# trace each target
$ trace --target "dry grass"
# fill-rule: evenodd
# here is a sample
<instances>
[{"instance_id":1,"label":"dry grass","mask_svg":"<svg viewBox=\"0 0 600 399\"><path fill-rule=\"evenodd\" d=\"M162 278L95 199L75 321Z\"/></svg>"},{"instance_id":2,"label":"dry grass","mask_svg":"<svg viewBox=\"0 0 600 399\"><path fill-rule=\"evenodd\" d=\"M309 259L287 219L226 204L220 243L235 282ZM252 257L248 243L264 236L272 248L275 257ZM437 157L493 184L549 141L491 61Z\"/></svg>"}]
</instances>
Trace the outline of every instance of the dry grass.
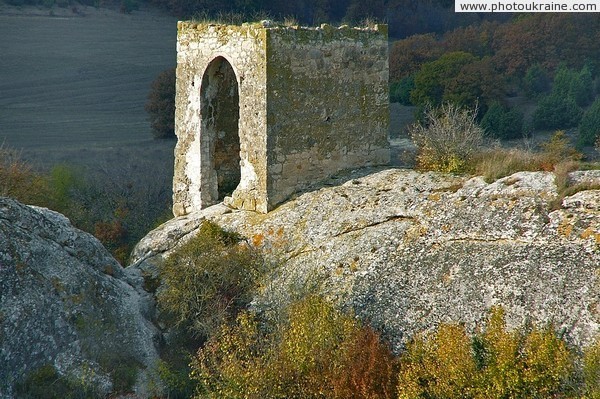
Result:
<instances>
[{"instance_id":1,"label":"dry grass","mask_svg":"<svg viewBox=\"0 0 600 399\"><path fill-rule=\"evenodd\" d=\"M0 148L0 196L11 197L19 200L24 203L48 206L48 197L49 191L47 179L34 171L31 166L22 159L20 151L14 150L1 145Z\"/></svg>"},{"instance_id":2,"label":"dry grass","mask_svg":"<svg viewBox=\"0 0 600 399\"><path fill-rule=\"evenodd\" d=\"M485 149L474 156L473 171L477 174L483 176L486 181L490 182L520 171L547 171L556 173L556 183L560 192L568 186L568 173L580 168L581 155L571 146L563 131L557 131L546 143L542 143L540 152L527 149L513 148L508 149L498 147Z\"/></svg>"}]
</instances>

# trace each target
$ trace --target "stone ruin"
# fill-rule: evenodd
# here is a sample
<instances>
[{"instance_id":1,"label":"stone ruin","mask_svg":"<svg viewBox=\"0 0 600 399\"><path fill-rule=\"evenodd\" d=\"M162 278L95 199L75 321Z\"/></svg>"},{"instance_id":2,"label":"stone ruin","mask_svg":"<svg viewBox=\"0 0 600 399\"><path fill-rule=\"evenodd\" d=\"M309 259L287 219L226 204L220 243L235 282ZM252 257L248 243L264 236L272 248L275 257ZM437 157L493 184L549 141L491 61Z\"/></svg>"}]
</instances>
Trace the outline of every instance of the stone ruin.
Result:
<instances>
[{"instance_id":1,"label":"stone ruin","mask_svg":"<svg viewBox=\"0 0 600 399\"><path fill-rule=\"evenodd\" d=\"M223 201L230 207L266 213L298 191L306 189L315 183L346 169L388 164L390 157L388 138L389 112L387 25L377 25L373 28L333 27L327 24L314 28L276 26L267 21L255 24L231 25L178 22L176 104L175 130L178 140L175 152L175 167L173 187L173 212L177 217Z\"/></svg>"}]
</instances>

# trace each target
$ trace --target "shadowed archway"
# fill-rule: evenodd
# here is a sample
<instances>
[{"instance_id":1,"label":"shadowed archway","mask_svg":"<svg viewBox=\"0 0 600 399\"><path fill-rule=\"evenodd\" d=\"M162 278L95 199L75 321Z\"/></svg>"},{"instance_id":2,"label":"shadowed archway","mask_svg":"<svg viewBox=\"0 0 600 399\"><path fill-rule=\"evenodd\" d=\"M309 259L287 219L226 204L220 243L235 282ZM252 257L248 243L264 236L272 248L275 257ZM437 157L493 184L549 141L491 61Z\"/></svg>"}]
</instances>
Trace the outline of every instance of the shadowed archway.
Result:
<instances>
[{"instance_id":1,"label":"shadowed archway","mask_svg":"<svg viewBox=\"0 0 600 399\"><path fill-rule=\"evenodd\" d=\"M230 63L223 57L216 57L207 67L202 78L201 91L201 152L202 196L206 204L213 204L223 200L224 196L229 196L237 187L240 181L240 148L239 125L239 95L238 84L235 73Z\"/></svg>"}]
</instances>

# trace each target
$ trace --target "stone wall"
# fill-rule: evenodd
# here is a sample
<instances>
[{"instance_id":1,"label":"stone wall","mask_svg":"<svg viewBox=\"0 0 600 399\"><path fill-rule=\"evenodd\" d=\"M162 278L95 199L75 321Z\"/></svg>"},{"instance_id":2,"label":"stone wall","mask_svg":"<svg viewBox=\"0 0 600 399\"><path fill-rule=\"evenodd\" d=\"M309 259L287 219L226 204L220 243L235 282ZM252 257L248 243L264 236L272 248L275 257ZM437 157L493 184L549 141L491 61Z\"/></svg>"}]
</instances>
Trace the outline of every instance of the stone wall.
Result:
<instances>
[{"instance_id":1,"label":"stone wall","mask_svg":"<svg viewBox=\"0 0 600 399\"><path fill-rule=\"evenodd\" d=\"M219 154L216 141L221 140L227 142L227 135L239 135L239 150L241 182L237 189L236 197L243 198L241 206L266 211L266 57L266 31L257 25L232 26L198 24L181 22L178 26L176 110L175 126L178 142L175 151L175 167L173 187L174 195L174 215L182 215L219 202L218 177L214 170L214 156L226 157L222 150ZM209 63L226 59L235 74L239 100L239 125L237 131L230 131L231 127L219 125L224 129L207 129L207 119L213 115L202 115L201 86L215 86L210 84ZM222 120L228 116L225 109L225 115L214 116ZM227 91L221 88L214 87L218 91ZM210 109L211 114L220 110Z\"/></svg>"},{"instance_id":2,"label":"stone wall","mask_svg":"<svg viewBox=\"0 0 600 399\"><path fill-rule=\"evenodd\" d=\"M375 29L335 28L324 24L320 29L273 29L268 32L267 63L267 87L268 91L267 114L268 193L270 202L276 204L285 200L292 193L341 170L371 165L380 165L389 163L388 129L389 117L387 27L378 25Z\"/></svg>"},{"instance_id":3,"label":"stone wall","mask_svg":"<svg viewBox=\"0 0 600 399\"><path fill-rule=\"evenodd\" d=\"M387 27L379 25L372 29L362 29L324 25L318 28L308 28L273 26L267 22L237 26L185 23L178 24L178 52L176 114L177 140L174 183L174 215L183 215L221 201L235 208L266 212L287 199L291 194L344 169L389 163L389 149L387 138L389 120Z\"/></svg>"}]
</instances>

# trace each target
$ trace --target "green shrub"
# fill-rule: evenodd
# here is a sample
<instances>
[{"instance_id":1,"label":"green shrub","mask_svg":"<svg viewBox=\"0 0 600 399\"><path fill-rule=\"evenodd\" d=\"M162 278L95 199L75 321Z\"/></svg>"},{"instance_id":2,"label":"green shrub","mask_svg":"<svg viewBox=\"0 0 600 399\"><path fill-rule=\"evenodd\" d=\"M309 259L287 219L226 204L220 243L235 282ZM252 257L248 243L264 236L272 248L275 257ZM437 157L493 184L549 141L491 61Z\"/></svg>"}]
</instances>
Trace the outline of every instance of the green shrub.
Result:
<instances>
[{"instance_id":1,"label":"green shrub","mask_svg":"<svg viewBox=\"0 0 600 399\"><path fill-rule=\"evenodd\" d=\"M481 127L494 137L501 139L510 139L522 137L523 123L523 114L515 110L504 107L498 102L493 102L481 120Z\"/></svg>"},{"instance_id":2,"label":"green shrub","mask_svg":"<svg viewBox=\"0 0 600 399\"><path fill-rule=\"evenodd\" d=\"M579 125L578 146L587 146L594 145L597 140L600 139L600 99L597 99L584 114Z\"/></svg>"},{"instance_id":3,"label":"green shrub","mask_svg":"<svg viewBox=\"0 0 600 399\"><path fill-rule=\"evenodd\" d=\"M408 76L401 79L400 81L392 83L390 87L390 102L396 103L395 102L399 103L403 105L412 105L410 98L410 93L415 88L414 76Z\"/></svg>"},{"instance_id":4,"label":"green shrub","mask_svg":"<svg viewBox=\"0 0 600 399\"><path fill-rule=\"evenodd\" d=\"M540 95L549 91L550 89L550 79L548 75L546 70L538 64L533 64L527 71L523 80L523 85L527 96L532 98Z\"/></svg>"},{"instance_id":5,"label":"green shrub","mask_svg":"<svg viewBox=\"0 0 600 399\"><path fill-rule=\"evenodd\" d=\"M463 67L478 60L478 58L469 53L459 51L447 53L443 55L437 60L423 64L421 68L414 76L414 88L411 92L410 97L411 102L416 105L423 105L428 104L439 105L443 102L446 89L451 82L459 75Z\"/></svg>"},{"instance_id":6,"label":"green shrub","mask_svg":"<svg viewBox=\"0 0 600 399\"><path fill-rule=\"evenodd\" d=\"M23 399L91 399L104 397L94 387L91 382L81 381L61 375L52 364L46 364L29 373L21 382L17 383L15 387L16 397Z\"/></svg>"},{"instance_id":7,"label":"green shrub","mask_svg":"<svg viewBox=\"0 0 600 399\"><path fill-rule=\"evenodd\" d=\"M190 373L191 369L188 367L189 357L182 357L187 361L183 364L175 364L161 360L158 365L158 371L160 379L165 386L168 399L188 399L194 394L195 388L195 383L190 377Z\"/></svg>"},{"instance_id":8,"label":"green shrub","mask_svg":"<svg viewBox=\"0 0 600 399\"><path fill-rule=\"evenodd\" d=\"M577 125L581 119L582 111L574 100L570 97L565 97L554 94L541 99L533 115L533 121L535 129L559 129L572 127Z\"/></svg>"},{"instance_id":9,"label":"green shrub","mask_svg":"<svg viewBox=\"0 0 600 399\"><path fill-rule=\"evenodd\" d=\"M84 179L74 167L66 164L59 164L52 167L49 176L49 184L52 196L53 209L64 213L73 207L73 192L79 189L81 189L84 184Z\"/></svg>"},{"instance_id":10,"label":"green shrub","mask_svg":"<svg viewBox=\"0 0 600 399\"><path fill-rule=\"evenodd\" d=\"M266 263L260 254L242 241L240 236L225 231L212 222L204 221L200 227L197 235L171 254L160 269L160 273L163 283L157 293L157 301L159 308L171 318L174 325L186 328L192 333L200 337L210 337L222 324L234 321L238 312L246 308L257 288L261 278L266 272Z\"/></svg>"},{"instance_id":11,"label":"green shrub","mask_svg":"<svg viewBox=\"0 0 600 399\"><path fill-rule=\"evenodd\" d=\"M149 115L154 138L175 138L174 128L175 112L175 85L176 81L175 72L175 68L171 68L160 73L153 82L150 90L145 108ZM134 3L133 0L124 0L123 4Z\"/></svg>"},{"instance_id":12,"label":"green shrub","mask_svg":"<svg viewBox=\"0 0 600 399\"><path fill-rule=\"evenodd\" d=\"M425 109L423 121L410 127L409 133L417 148L417 164L421 169L455 173L464 172L472 168L471 163L474 155L481 145L483 141L484 134L483 130L475 121L477 112L461 108L451 104L447 103L436 109L429 107Z\"/></svg>"}]
</instances>

